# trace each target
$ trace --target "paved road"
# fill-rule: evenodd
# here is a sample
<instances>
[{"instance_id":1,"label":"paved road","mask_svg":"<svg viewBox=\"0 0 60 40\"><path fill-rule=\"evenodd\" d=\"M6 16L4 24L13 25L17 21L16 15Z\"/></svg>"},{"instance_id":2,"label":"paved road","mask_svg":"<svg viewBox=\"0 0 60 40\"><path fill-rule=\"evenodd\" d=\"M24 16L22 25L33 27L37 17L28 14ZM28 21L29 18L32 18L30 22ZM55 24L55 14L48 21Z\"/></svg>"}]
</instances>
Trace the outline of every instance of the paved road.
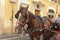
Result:
<instances>
[{"instance_id":1,"label":"paved road","mask_svg":"<svg viewBox=\"0 0 60 40\"><path fill-rule=\"evenodd\" d=\"M18 34L14 34L16 35L10 35L0 36L0 40L30 40L29 37L30 36L24 36L22 37ZM42 40L42 36L41 39Z\"/></svg>"},{"instance_id":2,"label":"paved road","mask_svg":"<svg viewBox=\"0 0 60 40\"><path fill-rule=\"evenodd\" d=\"M31 40L27 38L30 38L28 36L24 36L22 37L18 34L13 34L15 35L10 35L0 36L0 40ZM42 37L41 35L41 40L43 40ZM60 34L57 35L60 37ZM60 40L60 38L58 39Z\"/></svg>"}]
</instances>

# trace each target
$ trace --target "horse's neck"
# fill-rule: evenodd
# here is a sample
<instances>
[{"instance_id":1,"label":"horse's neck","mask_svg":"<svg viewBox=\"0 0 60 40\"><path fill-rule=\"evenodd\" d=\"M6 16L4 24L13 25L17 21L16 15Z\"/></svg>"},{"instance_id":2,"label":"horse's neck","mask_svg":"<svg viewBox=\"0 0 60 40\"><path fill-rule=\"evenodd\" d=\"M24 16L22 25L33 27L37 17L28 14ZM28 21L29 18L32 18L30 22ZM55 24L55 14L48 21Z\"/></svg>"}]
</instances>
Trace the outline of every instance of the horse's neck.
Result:
<instances>
[{"instance_id":1,"label":"horse's neck","mask_svg":"<svg viewBox=\"0 0 60 40\"><path fill-rule=\"evenodd\" d=\"M37 17L31 13L30 12L30 16L33 20L34 19Z\"/></svg>"},{"instance_id":2,"label":"horse's neck","mask_svg":"<svg viewBox=\"0 0 60 40\"><path fill-rule=\"evenodd\" d=\"M28 16L29 24L33 25L33 23L34 15L30 12L28 12Z\"/></svg>"}]
</instances>

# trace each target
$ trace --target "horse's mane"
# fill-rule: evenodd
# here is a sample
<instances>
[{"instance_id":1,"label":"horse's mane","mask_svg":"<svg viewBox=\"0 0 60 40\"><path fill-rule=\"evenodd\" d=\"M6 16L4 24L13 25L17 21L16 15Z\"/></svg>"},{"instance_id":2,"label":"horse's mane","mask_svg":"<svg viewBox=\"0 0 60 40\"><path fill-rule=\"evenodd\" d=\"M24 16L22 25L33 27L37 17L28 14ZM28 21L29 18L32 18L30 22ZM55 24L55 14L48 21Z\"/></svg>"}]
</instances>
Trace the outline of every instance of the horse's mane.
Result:
<instances>
[{"instance_id":1,"label":"horse's mane","mask_svg":"<svg viewBox=\"0 0 60 40\"><path fill-rule=\"evenodd\" d=\"M29 16L33 18L37 17L32 13L29 11L27 12L29 12Z\"/></svg>"}]
</instances>

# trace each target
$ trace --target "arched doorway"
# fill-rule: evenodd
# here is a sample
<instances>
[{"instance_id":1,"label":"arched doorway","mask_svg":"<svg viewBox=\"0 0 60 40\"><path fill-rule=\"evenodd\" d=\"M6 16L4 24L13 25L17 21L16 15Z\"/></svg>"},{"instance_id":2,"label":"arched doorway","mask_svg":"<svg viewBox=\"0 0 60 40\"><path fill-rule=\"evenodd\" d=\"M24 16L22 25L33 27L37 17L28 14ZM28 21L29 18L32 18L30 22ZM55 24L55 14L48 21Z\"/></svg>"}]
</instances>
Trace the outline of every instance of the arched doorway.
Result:
<instances>
[{"instance_id":1,"label":"arched doorway","mask_svg":"<svg viewBox=\"0 0 60 40\"><path fill-rule=\"evenodd\" d=\"M42 10L42 7L45 5L41 3L43 2L39 1L36 1L34 0L32 1L33 3L33 11L34 15L39 16L43 17L41 16L43 16Z\"/></svg>"},{"instance_id":2,"label":"arched doorway","mask_svg":"<svg viewBox=\"0 0 60 40\"><path fill-rule=\"evenodd\" d=\"M36 10L35 8L35 15L38 16L40 15L40 10Z\"/></svg>"}]
</instances>

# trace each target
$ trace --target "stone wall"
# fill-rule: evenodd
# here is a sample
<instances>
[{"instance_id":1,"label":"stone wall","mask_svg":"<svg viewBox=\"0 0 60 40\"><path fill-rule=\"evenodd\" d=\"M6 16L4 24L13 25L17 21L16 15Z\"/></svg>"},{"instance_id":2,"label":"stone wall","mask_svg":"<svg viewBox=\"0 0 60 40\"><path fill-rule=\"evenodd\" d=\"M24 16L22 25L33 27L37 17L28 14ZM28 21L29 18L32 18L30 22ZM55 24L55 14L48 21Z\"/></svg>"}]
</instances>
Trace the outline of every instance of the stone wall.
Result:
<instances>
[{"instance_id":1,"label":"stone wall","mask_svg":"<svg viewBox=\"0 0 60 40\"><path fill-rule=\"evenodd\" d=\"M4 21L4 0L0 0L0 35L4 34L3 33Z\"/></svg>"}]
</instances>

